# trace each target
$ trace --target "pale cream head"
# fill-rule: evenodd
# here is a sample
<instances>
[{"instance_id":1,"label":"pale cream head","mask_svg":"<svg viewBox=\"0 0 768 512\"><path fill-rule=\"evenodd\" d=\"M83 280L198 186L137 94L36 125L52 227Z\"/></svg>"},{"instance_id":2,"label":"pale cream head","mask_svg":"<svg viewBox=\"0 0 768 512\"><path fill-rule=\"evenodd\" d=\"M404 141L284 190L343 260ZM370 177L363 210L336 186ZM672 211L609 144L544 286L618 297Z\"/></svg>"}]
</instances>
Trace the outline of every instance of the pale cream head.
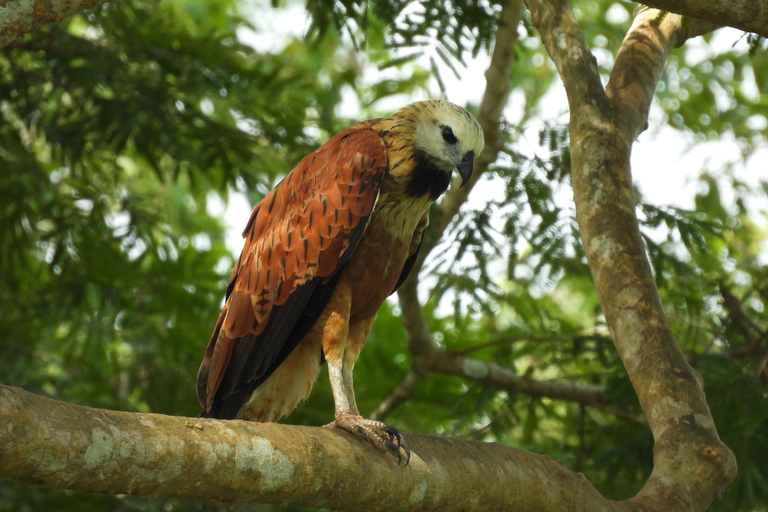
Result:
<instances>
[{"instance_id":1,"label":"pale cream head","mask_svg":"<svg viewBox=\"0 0 768 512\"><path fill-rule=\"evenodd\" d=\"M431 157L445 169L450 170L457 168L471 151L473 160L479 155L484 147L484 137L482 129L475 117L464 108L444 100L429 100L412 104L403 109L414 109L417 119L414 143L417 150L423 151Z\"/></svg>"}]
</instances>

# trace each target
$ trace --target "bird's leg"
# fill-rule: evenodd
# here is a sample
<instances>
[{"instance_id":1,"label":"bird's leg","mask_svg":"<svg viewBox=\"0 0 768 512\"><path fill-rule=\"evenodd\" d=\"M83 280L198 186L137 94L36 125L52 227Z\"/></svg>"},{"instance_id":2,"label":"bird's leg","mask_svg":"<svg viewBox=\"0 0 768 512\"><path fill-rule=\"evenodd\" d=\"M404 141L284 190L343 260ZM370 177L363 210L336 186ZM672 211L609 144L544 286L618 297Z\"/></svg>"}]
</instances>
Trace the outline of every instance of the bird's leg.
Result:
<instances>
[{"instance_id":1,"label":"bird's leg","mask_svg":"<svg viewBox=\"0 0 768 512\"><path fill-rule=\"evenodd\" d=\"M399 463L405 454L406 465L410 458L410 451L401 433L396 429L382 422L364 418L360 415L355 402L354 392L352 388L352 371L353 365L347 365L326 354L326 358L335 405L335 421L325 426L331 428L340 428L361 437L377 448L383 451L389 451L398 457Z\"/></svg>"},{"instance_id":2,"label":"bird's leg","mask_svg":"<svg viewBox=\"0 0 768 512\"><path fill-rule=\"evenodd\" d=\"M343 359L341 371L342 387L342 392L346 397L349 405L348 410L355 415L359 415L359 411L357 407L353 383L353 371L355 363L354 360L350 362L349 357L344 357ZM348 346L344 356L346 356L351 352Z\"/></svg>"},{"instance_id":3,"label":"bird's leg","mask_svg":"<svg viewBox=\"0 0 768 512\"><path fill-rule=\"evenodd\" d=\"M346 342L342 359L341 378L342 376L342 390L347 399L349 406L348 410L355 415L359 415L355 397L353 382L353 370L360 353L373 325L373 317L361 321L357 321L350 324Z\"/></svg>"},{"instance_id":4,"label":"bird's leg","mask_svg":"<svg viewBox=\"0 0 768 512\"><path fill-rule=\"evenodd\" d=\"M396 454L399 463L405 454L406 465L410 458L410 451L401 433L396 429L382 422L366 419L359 414L355 399L352 375L355 363L372 325L373 318L361 322L357 322L350 326L348 322L348 314L335 308L329 312L323 337L323 349L328 368L335 406L335 421L325 426L331 428L340 428L361 437L378 449Z\"/></svg>"}]
</instances>

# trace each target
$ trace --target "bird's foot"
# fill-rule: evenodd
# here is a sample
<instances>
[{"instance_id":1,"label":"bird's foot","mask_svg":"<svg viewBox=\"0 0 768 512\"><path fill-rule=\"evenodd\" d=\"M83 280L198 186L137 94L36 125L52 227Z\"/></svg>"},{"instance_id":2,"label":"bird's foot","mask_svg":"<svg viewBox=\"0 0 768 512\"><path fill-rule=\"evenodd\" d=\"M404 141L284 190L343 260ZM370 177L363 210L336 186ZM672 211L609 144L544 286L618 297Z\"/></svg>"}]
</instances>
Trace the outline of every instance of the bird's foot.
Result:
<instances>
[{"instance_id":1,"label":"bird's foot","mask_svg":"<svg viewBox=\"0 0 768 512\"><path fill-rule=\"evenodd\" d=\"M359 415L347 412L336 413L335 420L324 427L328 428L340 428L360 437L381 451L387 451L398 457L398 465L402 460L404 454L405 457L405 465L408 465L410 458L410 450L402 434L396 429L380 421L370 420L366 419Z\"/></svg>"}]
</instances>

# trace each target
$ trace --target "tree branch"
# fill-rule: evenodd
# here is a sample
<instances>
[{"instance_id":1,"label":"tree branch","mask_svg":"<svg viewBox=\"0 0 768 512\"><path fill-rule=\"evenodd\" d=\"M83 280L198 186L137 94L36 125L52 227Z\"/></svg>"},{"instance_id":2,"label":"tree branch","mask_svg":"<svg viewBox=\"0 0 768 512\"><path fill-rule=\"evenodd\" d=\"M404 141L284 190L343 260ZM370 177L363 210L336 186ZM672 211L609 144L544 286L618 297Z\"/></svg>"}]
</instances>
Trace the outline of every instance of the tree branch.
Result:
<instances>
[{"instance_id":1,"label":"tree branch","mask_svg":"<svg viewBox=\"0 0 768 512\"><path fill-rule=\"evenodd\" d=\"M653 473L641 492L633 500L647 507L666 510L704 510L736 475L734 455L719 439L699 381L678 347L665 316L645 252L636 217L629 162L632 143L644 124L656 81L671 48L684 37L682 21L678 15L671 14L661 17L659 11L645 10L638 15L617 56L608 95L603 93L598 73L569 5L565 0L529 0L534 25L542 35L547 50L563 76L571 110L570 130L573 186L579 227L598 297L615 344L632 382L655 438Z\"/></svg>"},{"instance_id":2,"label":"tree branch","mask_svg":"<svg viewBox=\"0 0 768 512\"><path fill-rule=\"evenodd\" d=\"M416 372L411 369L406 375L399 385L393 389L385 399L373 413L370 417L370 419L382 421L394 411L398 407L412 398L419 384L424 377L423 373Z\"/></svg>"},{"instance_id":3,"label":"tree branch","mask_svg":"<svg viewBox=\"0 0 768 512\"><path fill-rule=\"evenodd\" d=\"M651 0L643 3L653 7L715 24L719 26L728 26L755 33L768 38L768 3L764 0Z\"/></svg>"},{"instance_id":4,"label":"tree branch","mask_svg":"<svg viewBox=\"0 0 768 512\"><path fill-rule=\"evenodd\" d=\"M418 298L415 281L407 280L398 292L402 312L401 317L405 328L408 345L413 357L412 365L413 371L420 373L437 373L454 376L489 385L514 393L520 393L535 397L545 397L576 402L599 407L606 403L605 390L602 386L588 385L579 385L554 381L541 381L523 377L492 363L487 363L446 351L437 347L433 342Z\"/></svg>"},{"instance_id":5,"label":"tree branch","mask_svg":"<svg viewBox=\"0 0 768 512\"><path fill-rule=\"evenodd\" d=\"M455 216L473 188L491 164L497 159L500 143L500 131L502 112L507 102L511 87L510 69L514 61L514 52L518 37L517 30L524 13L523 0L509 0L503 5L494 40L494 48L491 58L491 62L485 74L487 86L481 102L479 114L477 118L484 132L485 142L485 149L476 162L472 176L465 186L459 187L457 181L444 196L431 216L431 226L428 230L417 261L411 274L411 279L415 279L426 258L440 240L444 231Z\"/></svg>"},{"instance_id":6,"label":"tree branch","mask_svg":"<svg viewBox=\"0 0 768 512\"><path fill-rule=\"evenodd\" d=\"M555 335L523 335L519 336L498 339L466 348L462 350L454 351L449 352L452 354L462 356L480 350L497 346L510 345L522 342L547 343L549 342L562 343L573 343L579 340L591 340L601 342L611 342L610 338L598 335L572 335L568 336L562 335L561 336Z\"/></svg>"},{"instance_id":7,"label":"tree branch","mask_svg":"<svg viewBox=\"0 0 768 512\"><path fill-rule=\"evenodd\" d=\"M605 390L603 386L593 385L581 385L555 381L542 381L520 376L497 365L451 354L436 348L427 368L419 368L431 372L455 376L493 386L511 393L520 393L537 398L544 397L561 400L571 401L586 405L598 406L606 403Z\"/></svg>"},{"instance_id":8,"label":"tree branch","mask_svg":"<svg viewBox=\"0 0 768 512\"><path fill-rule=\"evenodd\" d=\"M667 15L657 10L641 6L635 12L635 19L617 54L609 82L606 88L606 94L617 115L615 120L624 124L620 128L632 141L646 129L648 116L656 87L668 55L673 48L681 46L687 39L701 35L717 28L716 26L696 20L684 24L682 17L675 15Z\"/></svg>"},{"instance_id":9,"label":"tree branch","mask_svg":"<svg viewBox=\"0 0 768 512\"><path fill-rule=\"evenodd\" d=\"M571 110L577 105L594 109L605 113L608 108L607 98L601 82L595 58L590 51L570 4L566 0L548 1L528 0L527 4L531 13L531 18L538 31L548 53L552 59L563 81Z\"/></svg>"},{"instance_id":10,"label":"tree branch","mask_svg":"<svg viewBox=\"0 0 768 512\"><path fill-rule=\"evenodd\" d=\"M0 408L3 426L0 430L0 475L31 484L109 494L127 493L143 497L168 496L232 502L269 502L352 511L477 511L516 510L520 511L561 510L598 512L634 510L626 505L606 500L583 478L544 456L489 443L411 434L407 435L413 453L409 466L398 466L394 458L376 451L359 438L338 430L240 421L225 421L110 411L77 406L38 396L16 388L0 385Z\"/></svg>"},{"instance_id":11,"label":"tree branch","mask_svg":"<svg viewBox=\"0 0 768 512\"><path fill-rule=\"evenodd\" d=\"M36 30L47 24L55 23L72 16L84 10L92 8L105 3L106 0L0 0L0 48L7 46L23 35Z\"/></svg>"},{"instance_id":12,"label":"tree branch","mask_svg":"<svg viewBox=\"0 0 768 512\"><path fill-rule=\"evenodd\" d=\"M413 272L398 292L402 313L402 320L407 333L409 349L413 357L413 369L420 373L443 373L493 385L511 392L528 394L534 396L570 400L592 405L603 404L605 391L599 386L581 386L564 383L538 381L521 377L498 366L450 354L434 346L417 297L417 272ZM473 177L464 188L453 187L442 200L432 221L433 230L422 246L419 258L414 268L418 270L460 207L466 200L471 189L492 162L496 160L501 144L499 144L501 115L509 94L511 84L509 73L514 57L514 47L517 41L517 28L522 17L522 2L511 0L503 6L496 36L494 50L489 68L486 73L487 87L482 101L478 119L484 131L487 148L476 164ZM403 383L394 390L378 409L387 415L403 401L394 397L403 391L403 386L413 392L418 382Z\"/></svg>"}]
</instances>

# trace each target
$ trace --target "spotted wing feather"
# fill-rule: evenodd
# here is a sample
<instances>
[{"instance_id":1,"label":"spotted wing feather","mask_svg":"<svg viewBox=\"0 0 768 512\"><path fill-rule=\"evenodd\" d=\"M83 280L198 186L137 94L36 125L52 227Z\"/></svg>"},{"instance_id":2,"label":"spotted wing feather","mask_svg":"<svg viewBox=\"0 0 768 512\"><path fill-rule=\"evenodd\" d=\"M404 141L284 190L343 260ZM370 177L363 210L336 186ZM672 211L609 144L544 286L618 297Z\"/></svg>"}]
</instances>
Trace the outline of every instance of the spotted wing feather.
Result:
<instances>
[{"instance_id":1,"label":"spotted wing feather","mask_svg":"<svg viewBox=\"0 0 768 512\"><path fill-rule=\"evenodd\" d=\"M352 253L372 211L387 164L386 152L380 136L361 123L341 132L303 160L256 206L244 231L245 245L228 287L226 301L207 348L198 376L198 397L204 409L203 416L234 418L248 395L275 370L298 344L320 314L328 300L342 268Z\"/></svg>"}]
</instances>

